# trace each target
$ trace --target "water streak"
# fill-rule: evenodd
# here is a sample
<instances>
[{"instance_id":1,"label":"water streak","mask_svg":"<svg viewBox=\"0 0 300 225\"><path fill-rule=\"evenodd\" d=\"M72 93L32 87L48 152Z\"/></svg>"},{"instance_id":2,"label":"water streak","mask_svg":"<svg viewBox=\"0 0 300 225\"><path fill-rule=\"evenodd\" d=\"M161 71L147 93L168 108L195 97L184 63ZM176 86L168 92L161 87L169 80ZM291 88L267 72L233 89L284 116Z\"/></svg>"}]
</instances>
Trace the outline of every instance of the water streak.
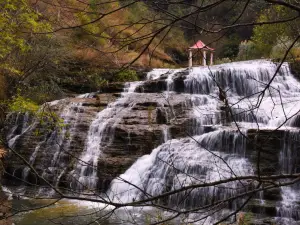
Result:
<instances>
[{"instance_id":1,"label":"water streak","mask_svg":"<svg viewBox=\"0 0 300 225\"><path fill-rule=\"evenodd\" d=\"M130 104L130 95L142 82L133 82L125 84L124 91L119 99L114 102L110 103L106 108L99 112L96 118L90 126L88 133L87 139L84 150L79 158L74 170L70 172L71 182L70 187L77 190L85 190L94 191L97 186L98 180L97 172L98 166L98 158L101 157L101 148L105 147L110 141L113 136L113 129L114 125L121 119L124 114L126 110L124 110L125 105Z\"/></svg>"}]
</instances>

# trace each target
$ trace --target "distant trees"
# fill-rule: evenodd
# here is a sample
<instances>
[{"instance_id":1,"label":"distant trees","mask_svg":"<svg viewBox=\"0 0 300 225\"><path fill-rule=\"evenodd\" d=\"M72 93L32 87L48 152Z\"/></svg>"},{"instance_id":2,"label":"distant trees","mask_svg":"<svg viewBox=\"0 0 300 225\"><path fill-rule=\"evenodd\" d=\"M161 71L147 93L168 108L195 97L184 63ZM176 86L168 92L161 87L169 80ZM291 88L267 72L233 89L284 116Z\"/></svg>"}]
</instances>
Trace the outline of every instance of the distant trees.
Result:
<instances>
[{"instance_id":1,"label":"distant trees","mask_svg":"<svg viewBox=\"0 0 300 225\"><path fill-rule=\"evenodd\" d=\"M25 54L32 49L31 42L33 38L32 34L38 32L52 31L50 24L41 20L42 15L33 10L29 4L26 0L5 0L0 2L0 68L1 76L12 77L17 77L23 80L26 75L26 71L19 67L17 62L17 58Z\"/></svg>"},{"instance_id":2,"label":"distant trees","mask_svg":"<svg viewBox=\"0 0 300 225\"><path fill-rule=\"evenodd\" d=\"M290 8L280 5L276 5L269 7L261 12L257 21L259 23L270 22L274 21L291 20L284 23L274 24L267 24L260 26L256 26L254 29L253 40L258 51L262 56L267 57L278 58L282 57L287 49L287 45L292 42L292 40L298 36L300 31L299 20L298 16L299 12L290 9ZM295 53L295 57L300 51L299 46L295 45L290 52L289 57L292 57ZM298 50L295 49L298 48Z\"/></svg>"},{"instance_id":3,"label":"distant trees","mask_svg":"<svg viewBox=\"0 0 300 225\"><path fill-rule=\"evenodd\" d=\"M51 25L45 21L42 20L42 15L33 10L31 6L27 0L3 0L0 4L0 85L1 89L0 94L0 111L1 123L2 125L9 104L13 104L14 98L17 94L17 90L23 86L25 81L39 66L42 58L30 61L33 51L37 37L32 33L40 32L51 31ZM17 107L15 104L13 108Z\"/></svg>"}]
</instances>

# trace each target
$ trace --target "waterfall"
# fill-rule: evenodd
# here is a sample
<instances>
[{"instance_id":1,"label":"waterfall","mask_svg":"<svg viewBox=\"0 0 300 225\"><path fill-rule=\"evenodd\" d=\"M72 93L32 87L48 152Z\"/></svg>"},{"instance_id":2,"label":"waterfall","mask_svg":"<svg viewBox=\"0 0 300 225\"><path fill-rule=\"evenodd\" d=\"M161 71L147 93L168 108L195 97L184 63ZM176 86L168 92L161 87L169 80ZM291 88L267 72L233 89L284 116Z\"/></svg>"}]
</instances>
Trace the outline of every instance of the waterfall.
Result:
<instances>
[{"instance_id":1,"label":"waterfall","mask_svg":"<svg viewBox=\"0 0 300 225\"><path fill-rule=\"evenodd\" d=\"M166 141L170 140L170 134L169 127L165 126L164 128L163 126L163 132L162 130L163 134L163 142L168 142Z\"/></svg>"},{"instance_id":2,"label":"waterfall","mask_svg":"<svg viewBox=\"0 0 300 225\"><path fill-rule=\"evenodd\" d=\"M14 123L15 124L8 132L7 138L8 144L10 148L14 148L16 141L25 133L31 129L34 125L32 124L30 124L30 117L28 113L26 113L23 115L20 114L22 113L19 113L15 114L9 114L7 119L10 120L15 120Z\"/></svg>"},{"instance_id":3,"label":"waterfall","mask_svg":"<svg viewBox=\"0 0 300 225\"><path fill-rule=\"evenodd\" d=\"M282 149L280 153L280 164L282 173L289 174L300 172L300 155L299 151L300 147L300 134L299 130L291 130L286 132L283 138L283 144ZM298 204L300 200L300 196L299 191L300 186L298 182L296 184L289 186L285 187L281 187L282 199L281 204L277 208L277 214L280 218L280 220L284 220L291 224L295 221L300 221L300 208ZM288 179L284 181L292 181Z\"/></svg>"},{"instance_id":4,"label":"waterfall","mask_svg":"<svg viewBox=\"0 0 300 225\"><path fill-rule=\"evenodd\" d=\"M256 60L254 61L250 61L233 63L223 64L219 66L193 68L185 81L186 91L190 93L207 94L213 94L217 89L216 82L223 88L227 88L230 95L249 96L263 90L274 74L277 68L276 64L269 61L262 60L260 61ZM295 79L290 74L288 64L284 63L282 66L274 80L271 85L270 92L274 93L276 88L282 90L282 95L289 94L294 91L299 92L299 84L295 83Z\"/></svg>"},{"instance_id":5,"label":"waterfall","mask_svg":"<svg viewBox=\"0 0 300 225\"><path fill-rule=\"evenodd\" d=\"M253 175L257 173L256 159L257 149L255 144L270 145L262 154L267 165L276 167L263 170L263 174L300 172L299 146L300 136L300 84L291 74L288 63L284 63L274 78L278 64L265 60L254 60L206 67L195 67L191 69L155 69L149 72L145 81L131 82L125 84L123 91L120 96L120 86L115 86L107 92L115 99L107 104L99 102L95 104L103 95L99 93L85 94L74 99L61 100L50 103L57 110L65 125L61 129L49 132L32 143L30 155L24 153L28 159L29 163L37 168L43 178L49 180L56 186L78 193L99 194L102 190L108 199L116 202L127 203L161 195L185 187L184 191L162 198L154 203L176 210L200 208L219 202L254 188L258 182L234 181L207 187L186 188L191 185L202 184L242 176ZM258 219L262 215L276 217L286 225L300 220L299 205L300 199L298 183L289 187L280 187L275 197L265 190L256 194L245 210L251 211ZM7 138L11 147L23 150L18 146L24 138L34 138L28 134L41 125L31 120L27 115L11 115L13 123ZM211 224L223 215L227 215L237 209L244 203L246 198L242 197L216 206L218 213L214 216L207 215L207 221L199 221L204 224ZM30 181L29 167L22 168L23 179ZM271 131L277 134L272 140L264 139ZM190 218L199 219L198 213L191 213ZM89 115L89 119L82 125L85 115ZM93 101L88 100L94 96Z\"/></svg>"},{"instance_id":6,"label":"waterfall","mask_svg":"<svg viewBox=\"0 0 300 225\"><path fill-rule=\"evenodd\" d=\"M219 94L219 86L223 89L229 102L235 122L242 127L249 128L259 128L274 128L285 123L284 127L299 126L299 117L297 115L300 110L300 104L296 104L300 101L300 83L291 75L288 64L284 63L268 89L265 92L264 98L260 104L258 100L260 92L264 90L275 73L277 68L277 64L264 60L255 60L253 61L239 62L207 67L192 68L184 81L185 93L190 93L189 99L194 107L194 116L201 125L208 125L212 124L216 125L224 123L225 118L220 107L222 104ZM172 91L172 87L176 74L184 70L177 70L155 69L148 74L147 78L153 80L164 79L167 84L167 92Z\"/></svg>"},{"instance_id":7,"label":"waterfall","mask_svg":"<svg viewBox=\"0 0 300 225\"><path fill-rule=\"evenodd\" d=\"M249 175L253 173L252 167L248 160L242 157L244 153L244 143L241 136L234 137L236 146L226 153L227 149L222 149L222 146L226 146L229 133L216 131L211 134L204 134L200 136L194 137L197 142L188 138L177 140L171 140L153 150L150 155L146 155L137 160L126 172L112 182L108 194L110 200L122 203L127 203L144 199L148 197L152 197L157 196L169 191L173 191L184 187L198 183L211 182L219 180L220 176L225 179L236 176ZM171 195L167 199L163 198L157 203L164 204L173 209L186 209L204 206L235 195L239 191L244 191L252 188L247 183L231 182L223 185L218 185L205 188L196 188L189 190L183 191L175 195ZM225 159L226 164L206 150L210 148L214 149L217 141L221 139L225 141L219 144L220 150L226 152L212 152ZM227 208L235 209L242 204L243 200L238 200L227 204ZM206 224L212 224L212 220ZM204 211L201 215L205 215Z\"/></svg>"},{"instance_id":8,"label":"waterfall","mask_svg":"<svg viewBox=\"0 0 300 225\"><path fill-rule=\"evenodd\" d=\"M185 81L185 86L186 92L204 95L208 100L205 105L215 106L219 100L219 91L216 83L226 91L227 98L232 109L235 120L243 126L247 123L247 126L257 124L264 127L275 127L281 125L285 120L298 112L300 107L297 103L300 99L300 85L291 74L287 64L283 64L277 75L267 91L259 107L255 106L258 102L258 93L264 89L276 71L277 67L274 63L267 61L251 61L247 62L242 62L225 64L208 68L194 68ZM219 109L215 108L208 108L208 112L211 116ZM296 117L288 121L287 125L290 126L296 123ZM216 114L214 118L219 118ZM202 108L205 104L201 104ZM203 115L201 111L199 112Z\"/></svg>"},{"instance_id":9,"label":"waterfall","mask_svg":"<svg viewBox=\"0 0 300 225\"><path fill-rule=\"evenodd\" d=\"M79 117L80 113L83 113L82 102L72 102L74 101L64 100L59 100L47 103L41 107L40 111L44 110L48 107L57 107L58 112L57 115L61 120L56 128L52 130L39 130L42 123L48 124L46 120L41 122L39 117L34 118L26 113L22 118L22 123L16 122L15 125L10 132L8 136L9 137L8 142L10 147L14 148L19 139L26 138L24 139L36 137L39 140L34 148L34 149L28 160L28 163L35 168L37 155L44 155L53 153L53 157L48 165L48 162L37 164L38 168L41 172L41 176L48 181L52 181L53 185L58 186L60 179L64 174L66 167L66 163L64 159L68 153L70 144L76 131L77 125L80 119ZM21 179L26 182L28 182L29 173L31 169L27 164L22 170L22 175ZM91 96L89 95L82 95L77 97L77 99L89 98ZM21 130L20 134L13 134L17 129ZM20 118L19 112L16 118ZM29 134L29 138L25 136ZM43 121L46 118L42 118ZM47 196L50 193L46 193Z\"/></svg>"},{"instance_id":10,"label":"waterfall","mask_svg":"<svg viewBox=\"0 0 300 225\"><path fill-rule=\"evenodd\" d=\"M216 66L193 68L186 76L184 82L184 95L187 99L186 104L191 108L190 117L195 119L193 130L189 138L168 140L164 131L165 143L157 147L149 154L141 157L124 173L117 178L113 180L107 193L110 200L123 203L127 203L142 200L149 197L153 197L197 183L210 182L233 177L254 174L255 167L249 160L245 150L247 144L244 137L249 129L262 129L269 130L279 127L284 132L299 127L300 93L300 84L291 74L287 63L284 63L268 89L268 83L274 75L277 68L277 64L264 60L251 61L225 64ZM167 205L173 209L201 207L226 198L254 187L246 182L230 182L225 184L204 188L196 188L189 190L160 199L159 203ZM282 152L281 158L282 172L287 173L295 172L295 168L290 168L297 163L299 167L298 153L291 149L299 149L297 144L291 145L291 138L286 138L285 146L281 146ZM173 90L173 85L176 81L177 74L183 70L165 70L155 69L148 74L148 80L165 80L167 87L167 93ZM293 202L299 201L299 195L293 191L293 187L282 188L282 201L275 204L289 205ZM282 217L291 217L299 221L299 208L278 208L278 215ZM232 202L225 207L232 211L242 204L243 199ZM220 89L224 90L226 99L231 111L226 113L226 106L220 96ZM256 196L262 207L266 206L263 191ZM204 128L207 126L214 127L215 131L206 133ZM265 91L263 98L259 103L259 99L261 91ZM289 135L299 139L299 131L296 135ZM295 162L295 154L297 154L297 162ZM229 112L231 121L228 117Z\"/></svg>"},{"instance_id":11,"label":"waterfall","mask_svg":"<svg viewBox=\"0 0 300 225\"><path fill-rule=\"evenodd\" d=\"M47 146L51 146L51 150L53 151L53 157L51 161L50 165L43 170L42 177L48 180L51 178L53 178L49 180L53 180L53 185L58 186L60 181L61 177L65 174L67 166L66 161L63 159L70 154L70 145L76 133L76 129L79 122L80 124L80 116L84 111L84 109L81 102L71 102L65 106L59 116L63 121L62 127L60 130L56 130L51 134L50 138L47 139L45 143ZM90 94L84 94L86 95L81 95L77 97L79 99L90 98Z\"/></svg>"},{"instance_id":12,"label":"waterfall","mask_svg":"<svg viewBox=\"0 0 300 225\"><path fill-rule=\"evenodd\" d=\"M174 90L174 77L177 73L182 71L182 69L179 69L170 71L169 70L166 81L167 89L165 93L166 93L166 98L170 97L169 96L169 92L173 92Z\"/></svg>"},{"instance_id":13,"label":"waterfall","mask_svg":"<svg viewBox=\"0 0 300 225\"><path fill-rule=\"evenodd\" d=\"M194 140L188 138L176 140L171 140L153 150L151 154L141 157L133 166L117 179L113 181L109 193L110 198L123 202L130 202L133 200L140 200L147 196L154 196L198 182L210 182L218 180L221 176L224 178L229 178L235 175L248 175L254 173L250 164L243 156L245 147L243 137L239 134L226 131L217 131L194 137ZM216 186L205 189L194 190L186 196L188 192L180 193L180 195L172 196L168 199L170 204L182 207L189 207L206 204L213 200L215 201L231 196L235 191L234 186L239 186L239 183L229 183L228 190L224 187ZM225 158L226 164L219 158ZM122 180L130 181L124 183ZM218 155L217 159L214 154ZM234 168L232 172L230 168Z\"/></svg>"},{"instance_id":14,"label":"waterfall","mask_svg":"<svg viewBox=\"0 0 300 225\"><path fill-rule=\"evenodd\" d=\"M87 139L84 150L79 158L74 170L70 174L71 183L70 186L72 189L79 190L84 190L95 191L97 185L98 179L97 174L98 164L98 159L101 155L101 148L105 147L113 136L113 129L114 125L121 119L124 114L124 106L130 104L130 94L143 82L133 82L125 84L124 92L122 93L121 97L114 102L110 103L106 108L99 112L96 118L90 126L88 133Z\"/></svg>"}]
</instances>

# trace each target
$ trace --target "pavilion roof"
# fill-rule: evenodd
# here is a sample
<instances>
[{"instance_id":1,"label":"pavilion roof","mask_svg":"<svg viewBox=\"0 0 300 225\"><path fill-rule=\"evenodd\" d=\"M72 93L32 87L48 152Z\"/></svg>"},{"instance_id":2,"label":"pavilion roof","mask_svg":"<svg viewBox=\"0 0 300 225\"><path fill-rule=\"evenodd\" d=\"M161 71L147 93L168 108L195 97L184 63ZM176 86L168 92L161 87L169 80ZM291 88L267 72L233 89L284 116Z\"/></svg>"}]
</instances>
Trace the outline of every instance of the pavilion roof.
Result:
<instances>
[{"instance_id":1,"label":"pavilion roof","mask_svg":"<svg viewBox=\"0 0 300 225\"><path fill-rule=\"evenodd\" d=\"M188 48L191 49L203 49L211 51L212 51L216 50L213 48L211 48L203 43L200 39L198 42L191 47Z\"/></svg>"}]
</instances>

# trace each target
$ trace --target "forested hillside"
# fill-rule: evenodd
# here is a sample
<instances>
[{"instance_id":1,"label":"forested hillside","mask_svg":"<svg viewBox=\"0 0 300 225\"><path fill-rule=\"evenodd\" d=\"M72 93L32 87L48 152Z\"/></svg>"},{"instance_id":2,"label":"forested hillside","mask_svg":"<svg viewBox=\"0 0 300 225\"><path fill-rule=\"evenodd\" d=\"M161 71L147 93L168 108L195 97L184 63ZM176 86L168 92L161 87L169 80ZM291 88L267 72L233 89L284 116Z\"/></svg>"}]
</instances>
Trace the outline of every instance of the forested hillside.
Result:
<instances>
[{"instance_id":1,"label":"forested hillside","mask_svg":"<svg viewBox=\"0 0 300 225\"><path fill-rule=\"evenodd\" d=\"M185 67L187 63L187 48L200 39L210 46L216 49L216 63L261 58L279 58L283 56L286 50L297 34L299 27L299 21L297 12L283 5L273 5L264 0L259 3L255 1L214 1L188 0L175 2L165 1L135 1L131 0L113 1L91 0L67 0L63 1L55 0L3 0L1 4L0 26L1 30L0 38L1 99L29 99L34 104L38 104L65 96L68 91L83 92L94 91L110 82L140 80L138 71L155 67ZM296 42L287 58L299 58L299 46Z\"/></svg>"}]
</instances>

